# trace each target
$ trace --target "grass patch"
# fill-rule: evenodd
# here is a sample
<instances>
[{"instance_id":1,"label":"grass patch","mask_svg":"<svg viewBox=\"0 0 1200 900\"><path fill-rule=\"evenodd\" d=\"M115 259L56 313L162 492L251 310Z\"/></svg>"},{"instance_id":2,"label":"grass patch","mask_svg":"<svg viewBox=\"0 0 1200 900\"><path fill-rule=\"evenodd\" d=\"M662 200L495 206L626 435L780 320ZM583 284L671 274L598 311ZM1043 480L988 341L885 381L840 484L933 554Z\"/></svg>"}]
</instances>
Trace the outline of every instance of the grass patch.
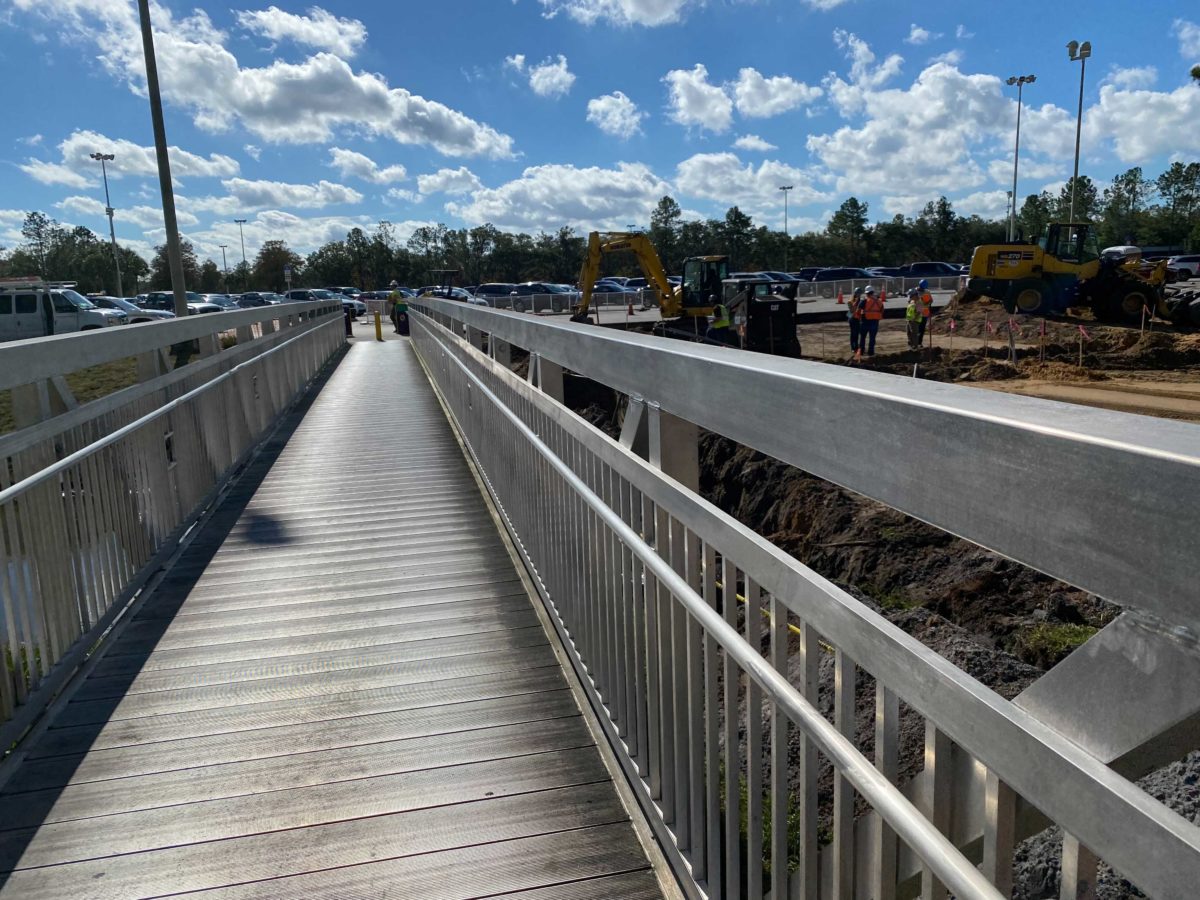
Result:
<instances>
[{"instance_id":1,"label":"grass patch","mask_svg":"<svg viewBox=\"0 0 1200 900\"><path fill-rule=\"evenodd\" d=\"M1038 664L1048 668L1058 662L1097 633L1097 628L1088 625L1051 623L1040 623L1022 631L1017 637L1015 644L1017 655L1024 659L1034 661Z\"/></svg>"},{"instance_id":2,"label":"grass patch","mask_svg":"<svg viewBox=\"0 0 1200 900\"><path fill-rule=\"evenodd\" d=\"M135 357L128 357L73 372L65 376L69 388L80 405L95 400L132 385L137 382L137 365ZM0 391L0 433L7 433L15 430L11 391Z\"/></svg>"}]
</instances>

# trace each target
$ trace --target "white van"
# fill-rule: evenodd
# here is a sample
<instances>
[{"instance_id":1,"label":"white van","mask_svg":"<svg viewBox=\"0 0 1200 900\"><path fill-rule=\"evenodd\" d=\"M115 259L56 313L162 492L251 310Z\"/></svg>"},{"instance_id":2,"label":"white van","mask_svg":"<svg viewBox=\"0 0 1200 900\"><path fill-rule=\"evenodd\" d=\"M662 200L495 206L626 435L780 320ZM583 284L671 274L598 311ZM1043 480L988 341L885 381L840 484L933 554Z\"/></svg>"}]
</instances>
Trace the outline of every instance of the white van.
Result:
<instances>
[{"instance_id":1,"label":"white van","mask_svg":"<svg viewBox=\"0 0 1200 900\"><path fill-rule=\"evenodd\" d=\"M0 341L15 340L108 327L125 323L129 317L123 312L98 308L69 285L48 283L35 279L0 279Z\"/></svg>"}]
</instances>

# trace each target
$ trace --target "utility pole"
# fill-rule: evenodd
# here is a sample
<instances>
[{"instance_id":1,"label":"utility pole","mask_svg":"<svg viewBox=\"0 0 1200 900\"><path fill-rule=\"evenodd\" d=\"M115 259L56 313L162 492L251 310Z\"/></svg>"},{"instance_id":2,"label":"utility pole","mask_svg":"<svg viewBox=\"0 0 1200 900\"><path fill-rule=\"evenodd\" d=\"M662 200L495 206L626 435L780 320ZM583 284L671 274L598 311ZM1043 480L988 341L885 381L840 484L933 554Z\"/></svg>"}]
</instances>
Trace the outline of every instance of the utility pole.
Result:
<instances>
[{"instance_id":1,"label":"utility pole","mask_svg":"<svg viewBox=\"0 0 1200 900\"><path fill-rule=\"evenodd\" d=\"M248 288L247 275L248 264L246 257L243 227L247 220L245 219L234 219L235 223L238 224L243 262L243 267L242 274L243 280L242 289Z\"/></svg>"},{"instance_id":2,"label":"utility pole","mask_svg":"<svg viewBox=\"0 0 1200 900\"><path fill-rule=\"evenodd\" d=\"M222 251L223 268L223 282L224 292L228 294L228 271L226 255L226 250L228 245L218 245Z\"/></svg>"},{"instance_id":3,"label":"utility pole","mask_svg":"<svg viewBox=\"0 0 1200 900\"><path fill-rule=\"evenodd\" d=\"M138 4L146 66L147 88L151 109L165 226L167 249L176 317L186 318L188 314L186 291L167 146L149 8L149 0L139 0Z\"/></svg>"},{"instance_id":4,"label":"utility pole","mask_svg":"<svg viewBox=\"0 0 1200 900\"><path fill-rule=\"evenodd\" d=\"M1014 156L1013 197L1012 211L1010 215L1009 228L1009 242L1014 241L1016 236L1015 213L1016 206L1019 150L1020 127L1021 117L1023 86L1027 83L1032 83L1036 81L1036 76L1031 74L1027 76L1009 77L1006 82L1009 86L1018 85L1018 110Z\"/></svg>"},{"instance_id":5,"label":"utility pole","mask_svg":"<svg viewBox=\"0 0 1200 900\"><path fill-rule=\"evenodd\" d=\"M114 211L111 204L106 174L106 162L114 160L114 154L104 154L96 152L89 155L92 159L101 162L106 202L106 213L110 226L110 235L116 272L116 294L119 298L124 296L118 246L115 238Z\"/></svg>"},{"instance_id":6,"label":"utility pole","mask_svg":"<svg viewBox=\"0 0 1200 900\"><path fill-rule=\"evenodd\" d=\"M778 187L780 191L783 192L784 202L784 228L785 234L784 257L783 271L786 272L788 268L788 247L790 243L790 239L788 231L788 193L795 188L792 184Z\"/></svg>"},{"instance_id":7,"label":"utility pole","mask_svg":"<svg viewBox=\"0 0 1200 900\"><path fill-rule=\"evenodd\" d=\"M1086 65L1086 59L1090 57L1092 48L1090 42L1086 41L1081 44L1075 41L1070 41L1067 46L1070 61L1081 61L1081 71L1074 162L1074 174L1071 182L1069 222L1075 222L1075 200L1077 187L1079 167L1081 124L1082 118L1084 91L1084 80Z\"/></svg>"}]
</instances>

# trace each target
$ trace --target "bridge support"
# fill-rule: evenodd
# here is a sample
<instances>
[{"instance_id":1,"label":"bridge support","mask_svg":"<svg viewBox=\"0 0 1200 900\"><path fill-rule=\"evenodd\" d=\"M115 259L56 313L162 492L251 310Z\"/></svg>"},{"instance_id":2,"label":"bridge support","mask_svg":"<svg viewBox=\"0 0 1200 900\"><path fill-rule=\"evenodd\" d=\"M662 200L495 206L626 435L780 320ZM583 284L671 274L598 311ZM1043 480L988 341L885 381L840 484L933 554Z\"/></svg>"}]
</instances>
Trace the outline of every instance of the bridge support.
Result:
<instances>
[{"instance_id":1,"label":"bridge support","mask_svg":"<svg viewBox=\"0 0 1200 900\"><path fill-rule=\"evenodd\" d=\"M77 407L78 403L64 378L60 376L53 376L47 379L40 379L32 383L15 387L11 390L15 428L20 429L47 420Z\"/></svg>"}]
</instances>

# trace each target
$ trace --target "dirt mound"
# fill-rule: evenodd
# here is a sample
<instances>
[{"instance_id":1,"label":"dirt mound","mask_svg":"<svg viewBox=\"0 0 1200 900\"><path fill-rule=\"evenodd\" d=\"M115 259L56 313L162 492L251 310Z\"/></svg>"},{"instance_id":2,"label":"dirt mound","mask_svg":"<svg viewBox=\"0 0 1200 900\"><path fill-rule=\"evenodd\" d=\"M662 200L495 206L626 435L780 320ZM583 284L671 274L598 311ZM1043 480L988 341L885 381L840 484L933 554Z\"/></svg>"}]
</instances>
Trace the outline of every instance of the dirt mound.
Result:
<instances>
[{"instance_id":1,"label":"dirt mound","mask_svg":"<svg viewBox=\"0 0 1200 900\"><path fill-rule=\"evenodd\" d=\"M1093 369L1081 368L1075 364L1058 361L1049 360L1045 362L1035 361L1029 361L1022 363L1020 367L1023 375L1031 379L1042 381L1068 382L1081 381L1107 381L1109 377L1105 372Z\"/></svg>"}]
</instances>

